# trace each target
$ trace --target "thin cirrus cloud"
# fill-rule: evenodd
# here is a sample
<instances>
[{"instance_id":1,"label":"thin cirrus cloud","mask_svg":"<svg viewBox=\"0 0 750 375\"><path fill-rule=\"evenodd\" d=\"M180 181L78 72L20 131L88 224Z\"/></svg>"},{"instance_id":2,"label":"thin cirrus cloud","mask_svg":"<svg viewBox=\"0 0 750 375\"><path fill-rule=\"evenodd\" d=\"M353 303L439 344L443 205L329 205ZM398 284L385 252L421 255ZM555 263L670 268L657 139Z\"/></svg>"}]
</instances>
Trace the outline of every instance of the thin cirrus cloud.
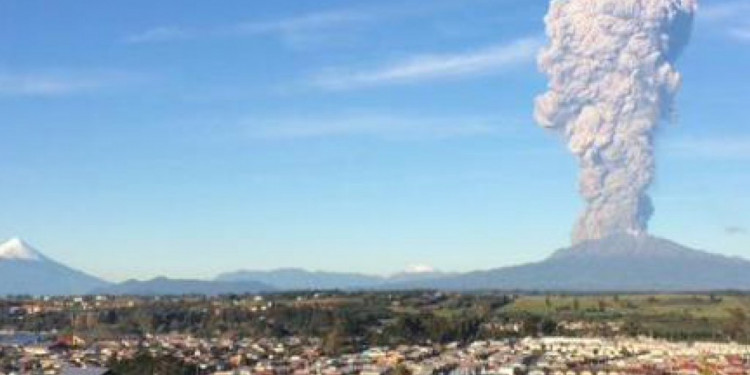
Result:
<instances>
[{"instance_id":1,"label":"thin cirrus cloud","mask_svg":"<svg viewBox=\"0 0 750 375\"><path fill-rule=\"evenodd\" d=\"M55 71L53 72L0 72L0 96L31 97L55 97L86 93L121 86L139 79L135 75L119 72L101 72Z\"/></svg>"},{"instance_id":2,"label":"thin cirrus cloud","mask_svg":"<svg viewBox=\"0 0 750 375\"><path fill-rule=\"evenodd\" d=\"M491 118L475 117L453 117L431 118L360 112L355 112L346 114L331 116L278 118L272 119L247 119L241 122L247 136L253 139L308 139L312 138L365 136L386 139L422 139L426 138L435 139L495 135L504 133L509 131L507 126L500 125L500 121Z\"/></svg>"},{"instance_id":3,"label":"thin cirrus cloud","mask_svg":"<svg viewBox=\"0 0 750 375\"><path fill-rule=\"evenodd\" d=\"M313 87L329 90L346 90L379 86L406 84L488 74L498 72L519 65L532 62L543 42L540 38L528 37L519 39L507 44L489 47L464 53L418 55L399 61L370 69L354 70L339 68L328 69L310 79L308 84Z\"/></svg>"},{"instance_id":4,"label":"thin cirrus cloud","mask_svg":"<svg viewBox=\"0 0 750 375\"><path fill-rule=\"evenodd\" d=\"M729 234L730 235L744 235L748 233L748 232L747 228L740 226L727 226L725 229L725 233Z\"/></svg>"},{"instance_id":5,"label":"thin cirrus cloud","mask_svg":"<svg viewBox=\"0 0 750 375\"><path fill-rule=\"evenodd\" d=\"M671 141L665 144L666 150L669 154L686 158L694 158L714 160L737 160L741 161L750 160L750 136L732 136L711 138L699 137L687 137Z\"/></svg>"},{"instance_id":6,"label":"thin cirrus cloud","mask_svg":"<svg viewBox=\"0 0 750 375\"><path fill-rule=\"evenodd\" d=\"M434 0L428 3L419 1L402 3L395 6L385 6L381 4L349 8L327 10L307 13L275 19L246 22L237 22L205 27L163 25L125 36L122 41L131 44L161 43L206 38L253 36L268 36L277 37L290 44L314 40L329 40L346 37L351 31L364 26L382 26L383 23L399 19L422 16L430 13L451 11L458 7L479 6L493 2L485 0ZM344 27L347 32L343 32Z\"/></svg>"},{"instance_id":7,"label":"thin cirrus cloud","mask_svg":"<svg viewBox=\"0 0 750 375\"><path fill-rule=\"evenodd\" d=\"M745 41L750 42L750 26L746 26L748 27L740 27L734 28L730 30L730 35L736 39L743 41Z\"/></svg>"},{"instance_id":8,"label":"thin cirrus cloud","mask_svg":"<svg viewBox=\"0 0 750 375\"><path fill-rule=\"evenodd\" d=\"M327 11L307 14L295 17L267 22L254 22L238 24L223 30L227 33L256 34L293 33L315 30L325 29L369 21L372 18L366 14L355 11Z\"/></svg>"},{"instance_id":9,"label":"thin cirrus cloud","mask_svg":"<svg viewBox=\"0 0 750 375\"><path fill-rule=\"evenodd\" d=\"M123 41L132 44L159 43L205 38L248 36L278 36L288 41L292 41L310 37L311 32L330 32L343 26L363 24L373 18L366 13L354 11L323 11L269 21L248 22L204 28L196 28L172 26L160 26L141 32L126 36Z\"/></svg>"},{"instance_id":10,"label":"thin cirrus cloud","mask_svg":"<svg viewBox=\"0 0 750 375\"><path fill-rule=\"evenodd\" d=\"M746 0L737 0L718 3L710 3L702 8L698 14L699 20L703 20L708 24L717 29L725 35L737 41L750 41L750 23L747 22L750 17L750 3Z\"/></svg>"},{"instance_id":11,"label":"thin cirrus cloud","mask_svg":"<svg viewBox=\"0 0 750 375\"><path fill-rule=\"evenodd\" d=\"M741 18L749 13L750 13L750 4L745 0L736 0L732 1L718 2L702 6L698 15L699 19L714 22L722 21L735 18Z\"/></svg>"},{"instance_id":12,"label":"thin cirrus cloud","mask_svg":"<svg viewBox=\"0 0 750 375\"><path fill-rule=\"evenodd\" d=\"M160 26L139 33L127 36L124 40L125 42L133 44L146 43L153 43L166 42L187 39L191 38L195 36L194 32L183 28L171 26Z\"/></svg>"}]
</instances>

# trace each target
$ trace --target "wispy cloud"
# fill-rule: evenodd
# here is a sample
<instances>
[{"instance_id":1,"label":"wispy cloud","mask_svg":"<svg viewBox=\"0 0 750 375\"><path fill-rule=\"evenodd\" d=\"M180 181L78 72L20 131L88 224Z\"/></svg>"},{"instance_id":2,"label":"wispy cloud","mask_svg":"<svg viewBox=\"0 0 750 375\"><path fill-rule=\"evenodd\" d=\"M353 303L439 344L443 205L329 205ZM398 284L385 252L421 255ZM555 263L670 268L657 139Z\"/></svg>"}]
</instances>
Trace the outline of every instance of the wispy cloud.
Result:
<instances>
[{"instance_id":1,"label":"wispy cloud","mask_svg":"<svg viewBox=\"0 0 750 375\"><path fill-rule=\"evenodd\" d=\"M348 11L333 11L313 13L303 15L289 18L264 22L254 22L238 24L229 28L225 29L225 33L254 34L296 33L337 27L365 22L371 19L369 15L355 11Z\"/></svg>"},{"instance_id":2,"label":"wispy cloud","mask_svg":"<svg viewBox=\"0 0 750 375\"><path fill-rule=\"evenodd\" d=\"M748 232L747 228L740 226L727 226L725 229L725 233L729 234L730 235L743 235L748 233Z\"/></svg>"},{"instance_id":3,"label":"wispy cloud","mask_svg":"<svg viewBox=\"0 0 750 375\"><path fill-rule=\"evenodd\" d=\"M712 22L716 22L734 18L741 17L745 14L750 13L750 4L745 0L736 0L734 1L729 1L701 6L698 15L699 19Z\"/></svg>"},{"instance_id":4,"label":"wispy cloud","mask_svg":"<svg viewBox=\"0 0 750 375\"><path fill-rule=\"evenodd\" d=\"M309 84L314 87L331 90L343 90L367 87L410 83L424 81L428 81L459 77L474 76L498 72L513 66L533 61L542 43L540 38L523 38L507 44L462 53L417 55L406 59L367 70L354 70L342 68L329 69L311 79Z\"/></svg>"},{"instance_id":5,"label":"wispy cloud","mask_svg":"<svg viewBox=\"0 0 750 375\"><path fill-rule=\"evenodd\" d=\"M126 36L123 41L134 44L147 43L159 43L204 38L251 36L269 36L278 37L289 42L297 42L303 39L309 39L314 37L313 33L330 33L342 27L361 24L370 21L373 17L367 13L350 10L335 10L311 13L279 19L262 21L242 22L205 28L195 28L176 26L160 26L141 32Z\"/></svg>"},{"instance_id":6,"label":"wispy cloud","mask_svg":"<svg viewBox=\"0 0 750 375\"><path fill-rule=\"evenodd\" d=\"M488 118L470 117L448 117L434 118L410 116L400 116L361 112L331 116L307 117L294 117L270 119L247 119L241 123L247 136L258 139L291 139L360 136L393 139L400 139L447 138L495 135L508 132L508 126L501 121Z\"/></svg>"},{"instance_id":7,"label":"wispy cloud","mask_svg":"<svg viewBox=\"0 0 750 375\"><path fill-rule=\"evenodd\" d=\"M69 71L39 72L8 72L0 71L0 96L50 97L84 93L123 85L138 79L135 75L120 72L91 72Z\"/></svg>"},{"instance_id":8,"label":"wispy cloud","mask_svg":"<svg viewBox=\"0 0 750 375\"><path fill-rule=\"evenodd\" d=\"M699 19L704 21L730 38L740 41L750 41L750 23L747 22L750 17L750 3L746 0L736 0L702 6L698 14Z\"/></svg>"},{"instance_id":9,"label":"wispy cloud","mask_svg":"<svg viewBox=\"0 0 750 375\"><path fill-rule=\"evenodd\" d=\"M430 14L450 12L470 6L485 6L495 3L491 0L431 0L430 2L416 1L408 1L386 5L375 2L371 4L354 6L340 9L332 9L294 15L273 19L230 22L210 26L196 27L192 25L158 25L150 29L133 33L124 37L122 41L133 44L146 43L159 43L206 38L248 36L267 36L276 37L293 44L303 41L349 37L353 28L369 25L380 26L391 21L424 16ZM342 32L342 28L347 28L348 33Z\"/></svg>"},{"instance_id":10,"label":"wispy cloud","mask_svg":"<svg viewBox=\"0 0 750 375\"><path fill-rule=\"evenodd\" d=\"M130 35L124 38L125 42L134 44L143 43L153 43L166 42L187 39L194 37L196 35L194 32L187 29L173 26L160 26L138 33Z\"/></svg>"},{"instance_id":11,"label":"wispy cloud","mask_svg":"<svg viewBox=\"0 0 750 375\"><path fill-rule=\"evenodd\" d=\"M750 42L750 26L746 26L748 27L740 27L734 28L729 31L730 35L739 40L746 41Z\"/></svg>"},{"instance_id":12,"label":"wispy cloud","mask_svg":"<svg viewBox=\"0 0 750 375\"><path fill-rule=\"evenodd\" d=\"M673 140L665 144L666 151L675 156L708 159L739 160L750 160L750 135L745 136L704 138L692 137Z\"/></svg>"}]
</instances>

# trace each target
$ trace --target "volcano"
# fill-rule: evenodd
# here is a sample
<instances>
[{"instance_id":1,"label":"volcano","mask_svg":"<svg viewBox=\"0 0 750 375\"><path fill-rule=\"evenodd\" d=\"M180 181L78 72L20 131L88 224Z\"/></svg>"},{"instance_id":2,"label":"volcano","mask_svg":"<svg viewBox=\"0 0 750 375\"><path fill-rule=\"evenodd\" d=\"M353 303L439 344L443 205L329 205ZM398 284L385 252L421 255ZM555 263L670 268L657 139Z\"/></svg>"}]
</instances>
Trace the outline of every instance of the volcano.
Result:
<instances>
[{"instance_id":1,"label":"volcano","mask_svg":"<svg viewBox=\"0 0 750 375\"><path fill-rule=\"evenodd\" d=\"M96 288L102 288L109 283L102 280L66 266L47 257L20 239L14 238L0 245L0 296L5 295L66 295L85 294Z\"/></svg>"},{"instance_id":2,"label":"volcano","mask_svg":"<svg viewBox=\"0 0 750 375\"><path fill-rule=\"evenodd\" d=\"M543 261L516 266L471 272L455 276L412 283L404 287L455 290L482 290L497 289L501 290L580 291L584 292L599 291L700 291L723 290L750 290L750 261L736 257L728 257L688 248L668 240L645 235L636 236L621 234L597 240L583 242L568 248L560 249Z\"/></svg>"}]
</instances>

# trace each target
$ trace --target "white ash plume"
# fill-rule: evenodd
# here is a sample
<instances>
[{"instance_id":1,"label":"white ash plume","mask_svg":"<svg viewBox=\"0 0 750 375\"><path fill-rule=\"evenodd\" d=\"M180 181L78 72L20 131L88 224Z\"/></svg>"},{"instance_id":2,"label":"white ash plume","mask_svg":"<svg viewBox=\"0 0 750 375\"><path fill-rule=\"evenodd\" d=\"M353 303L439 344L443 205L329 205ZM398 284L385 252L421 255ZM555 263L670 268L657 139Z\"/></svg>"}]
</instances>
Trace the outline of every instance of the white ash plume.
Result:
<instances>
[{"instance_id":1,"label":"white ash plume","mask_svg":"<svg viewBox=\"0 0 750 375\"><path fill-rule=\"evenodd\" d=\"M539 67L549 78L549 91L536 99L535 118L542 127L554 130L565 136L570 151L580 160L580 192L588 204L573 233L573 243L603 238L616 233L644 234L653 211L651 200L646 192L654 177L654 136L659 123L671 118L673 99L680 87L681 79L673 64L690 37L697 0L553 0L545 20L550 44L539 54Z\"/></svg>"}]
</instances>

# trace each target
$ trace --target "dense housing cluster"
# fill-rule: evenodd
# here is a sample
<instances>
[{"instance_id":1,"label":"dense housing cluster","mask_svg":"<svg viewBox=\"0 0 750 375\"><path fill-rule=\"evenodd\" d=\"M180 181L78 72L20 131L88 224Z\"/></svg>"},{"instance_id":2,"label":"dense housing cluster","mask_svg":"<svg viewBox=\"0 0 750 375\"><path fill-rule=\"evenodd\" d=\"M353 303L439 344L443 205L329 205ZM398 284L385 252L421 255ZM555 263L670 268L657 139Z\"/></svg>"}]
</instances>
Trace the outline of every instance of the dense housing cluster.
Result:
<instances>
[{"instance_id":1,"label":"dense housing cluster","mask_svg":"<svg viewBox=\"0 0 750 375\"><path fill-rule=\"evenodd\" d=\"M393 293L385 292L314 292L254 295L155 297L92 296L57 298L18 297L0 301L0 374L242 374L297 375L316 374L419 375L530 374L534 375L667 374L749 374L750 350L746 345L750 324L744 313L750 298L737 294L629 295L523 295L500 293L461 294L421 291Z\"/></svg>"}]
</instances>

